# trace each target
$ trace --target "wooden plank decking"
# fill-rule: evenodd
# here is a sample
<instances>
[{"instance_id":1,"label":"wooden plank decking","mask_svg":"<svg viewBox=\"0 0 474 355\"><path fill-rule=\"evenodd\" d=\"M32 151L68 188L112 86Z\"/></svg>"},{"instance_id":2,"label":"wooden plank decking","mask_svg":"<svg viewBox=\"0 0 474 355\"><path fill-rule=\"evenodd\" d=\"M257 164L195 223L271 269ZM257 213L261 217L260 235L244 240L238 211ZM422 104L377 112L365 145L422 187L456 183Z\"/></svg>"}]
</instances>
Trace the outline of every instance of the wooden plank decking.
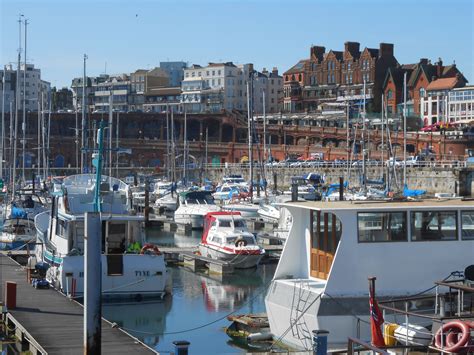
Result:
<instances>
[{"instance_id":1,"label":"wooden plank decking","mask_svg":"<svg viewBox=\"0 0 474 355\"><path fill-rule=\"evenodd\" d=\"M4 302L4 287L6 281L12 281L17 283L17 307L10 311L9 317L27 331L27 338L31 338L49 354L83 354L83 308L80 304L68 299L54 289L44 290L37 290L27 283L26 273L19 264L4 255L0 255L0 299ZM102 325L102 354L155 354L156 352L118 329L112 328L110 323L103 320Z\"/></svg>"}]
</instances>

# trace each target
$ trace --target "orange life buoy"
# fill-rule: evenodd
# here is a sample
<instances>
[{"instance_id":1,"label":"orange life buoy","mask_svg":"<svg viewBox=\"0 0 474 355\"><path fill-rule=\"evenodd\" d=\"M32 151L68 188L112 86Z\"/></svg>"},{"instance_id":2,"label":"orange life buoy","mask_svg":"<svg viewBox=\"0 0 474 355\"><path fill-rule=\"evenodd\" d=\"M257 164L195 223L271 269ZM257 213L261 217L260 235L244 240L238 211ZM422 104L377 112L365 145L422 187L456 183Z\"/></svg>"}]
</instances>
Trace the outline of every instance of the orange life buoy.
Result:
<instances>
[{"instance_id":1,"label":"orange life buoy","mask_svg":"<svg viewBox=\"0 0 474 355\"><path fill-rule=\"evenodd\" d=\"M438 349L442 349L443 351L456 353L469 345L470 337L470 326L468 323L461 321L452 321L445 324L437 331L435 338L435 345ZM444 341L442 343L442 337Z\"/></svg>"},{"instance_id":2,"label":"orange life buoy","mask_svg":"<svg viewBox=\"0 0 474 355\"><path fill-rule=\"evenodd\" d=\"M161 252L157 246L152 244L145 244L142 248L140 252L140 254L144 254L148 251L150 251L154 253L156 255L161 255Z\"/></svg>"}]
</instances>

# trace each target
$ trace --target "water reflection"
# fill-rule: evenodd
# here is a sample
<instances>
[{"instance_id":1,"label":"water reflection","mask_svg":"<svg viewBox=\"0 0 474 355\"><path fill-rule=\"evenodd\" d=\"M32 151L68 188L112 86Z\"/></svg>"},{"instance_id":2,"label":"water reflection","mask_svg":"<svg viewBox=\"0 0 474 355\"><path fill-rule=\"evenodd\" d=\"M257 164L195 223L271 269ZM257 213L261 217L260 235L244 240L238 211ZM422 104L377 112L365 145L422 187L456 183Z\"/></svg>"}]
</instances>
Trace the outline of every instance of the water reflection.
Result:
<instances>
[{"instance_id":1,"label":"water reflection","mask_svg":"<svg viewBox=\"0 0 474 355\"><path fill-rule=\"evenodd\" d=\"M159 340L159 335L163 334L166 328L166 317L171 308L172 300L172 296L166 296L163 300L158 301L127 303L120 302L116 303L103 303L102 311L105 318L110 321L117 324L118 326L140 339L146 344L150 346L155 346Z\"/></svg>"},{"instance_id":2,"label":"water reflection","mask_svg":"<svg viewBox=\"0 0 474 355\"><path fill-rule=\"evenodd\" d=\"M162 302L129 304L109 304L104 307L104 317L113 321L127 329L127 331L158 351L164 353L173 351L173 340L188 340L191 344L189 354L236 354L246 352L227 336L223 329L231 324L226 318L232 311L237 314L265 312L264 298L270 281L273 276L276 264L262 265L255 269L236 271L236 274L227 276L210 275L206 273L195 273L183 267L168 267L172 284L171 295ZM156 230L148 234L148 241L163 246L193 247L198 244L201 236L199 232L187 236Z\"/></svg>"}]
</instances>

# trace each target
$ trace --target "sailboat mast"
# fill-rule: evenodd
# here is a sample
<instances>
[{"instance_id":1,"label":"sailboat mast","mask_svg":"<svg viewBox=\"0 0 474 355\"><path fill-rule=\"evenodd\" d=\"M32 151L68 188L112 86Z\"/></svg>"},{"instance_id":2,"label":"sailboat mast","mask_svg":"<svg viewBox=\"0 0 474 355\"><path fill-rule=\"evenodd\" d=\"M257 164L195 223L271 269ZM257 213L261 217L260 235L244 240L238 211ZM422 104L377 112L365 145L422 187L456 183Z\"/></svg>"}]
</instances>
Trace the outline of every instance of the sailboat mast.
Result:
<instances>
[{"instance_id":1,"label":"sailboat mast","mask_svg":"<svg viewBox=\"0 0 474 355\"><path fill-rule=\"evenodd\" d=\"M350 157L350 135L349 116L350 115L349 108L349 101L347 101L346 106L346 174L347 174L346 178L348 181L349 177L349 175L350 163L349 165Z\"/></svg>"},{"instance_id":2,"label":"sailboat mast","mask_svg":"<svg viewBox=\"0 0 474 355\"><path fill-rule=\"evenodd\" d=\"M41 170L41 158L40 160L41 154L41 140L40 142L41 136L41 101L38 97L37 107L38 105L38 112L37 133L37 156L36 154L37 160L36 158L37 166L37 176L39 177L41 173L40 168ZM40 98L42 94L42 90L40 93Z\"/></svg>"},{"instance_id":3,"label":"sailboat mast","mask_svg":"<svg viewBox=\"0 0 474 355\"><path fill-rule=\"evenodd\" d=\"M120 112L117 112L116 131L116 177L119 178L119 140L120 126L119 128L120 120Z\"/></svg>"},{"instance_id":4,"label":"sailboat mast","mask_svg":"<svg viewBox=\"0 0 474 355\"><path fill-rule=\"evenodd\" d=\"M362 125L362 137L361 141L362 145L361 149L362 151L362 188L364 193L366 193L367 189L366 184L366 163L365 159L366 153L365 141L366 127L366 82L364 79L363 88L363 104Z\"/></svg>"},{"instance_id":5,"label":"sailboat mast","mask_svg":"<svg viewBox=\"0 0 474 355\"><path fill-rule=\"evenodd\" d=\"M251 122L252 118L251 117L251 110L250 97L251 93L250 86L251 74L249 75L249 79L247 82L247 97L248 119L248 136L249 164L250 186L250 195L252 199L253 191L253 168L252 159L253 161L252 152L252 143Z\"/></svg>"},{"instance_id":6,"label":"sailboat mast","mask_svg":"<svg viewBox=\"0 0 474 355\"><path fill-rule=\"evenodd\" d=\"M109 174L109 178L113 177L112 176L112 143L113 115L113 88L112 86L110 90L109 101L109 107L108 138L108 147L109 151L108 158Z\"/></svg>"},{"instance_id":7,"label":"sailboat mast","mask_svg":"<svg viewBox=\"0 0 474 355\"><path fill-rule=\"evenodd\" d=\"M86 145L86 61L88 58L86 54L84 54L83 59L83 75L82 98L82 108L81 141L81 173L84 173L85 157L85 153L84 149ZM48 135L48 140L49 138L49 133Z\"/></svg>"},{"instance_id":8,"label":"sailboat mast","mask_svg":"<svg viewBox=\"0 0 474 355\"><path fill-rule=\"evenodd\" d=\"M26 146L26 77L27 57L26 59L27 51L27 29L28 21L29 20L25 19L24 24L25 29L24 38L25 43L24 54L23 82L23 97L22 99L23 103L22 136L22 179L25 183L25 168Z\"/></svg>"},{"instance_id":9,"label":"sailboat mast","mask_svg":"<svg viewBox=\"0 0 474 355\"><path fill-rule=\"evenodd\" d=\"M6 79L5 81L6 73L6 68L4 65L4 69L2 79L2 106L1 127L1 132L0 163L0 178L4 179L3 178L3 165L4 153L4 149L5 143L4 145L5 133L4 135L5 119L4 115L5 113L5 85Z\"/></svg>"},{"instance_id":10,"label":"sailboat mast","mask_svg":"<svg viewBox=\"0 0 474 355\"><path fill-rule=\"evenodd\" d=\"M167 180L170 181L170 153L169 140L170 136L169 131L169 106L167 103L166 108L166 166L167 176Z\"/></svg>"},{"instance_id":11,"label":"sailboat mast","mask_svg":"<svg viewBox=\"0 0 474 355\"><path fill-rule=\"evenodd\" d=\"M384 95L382 92L381 103L381 134L382 132L381 139L381 157L382 167L384 164Z\"/></svg>"},{"instance_id":12,"label":"sailboat mast","mask_svg":"<svg viewBox=\"0 0 474 355\"><path fill-rule=\"evenodd\" d=\"M16 181L16 171L17 149L17 140L18 122L19 116L18 118L20 107L20 86L19 82L20 76L21 54L21 24L22 22L21 17L24 15L20 15L18 20L19 26L19 38L18 61L17 67L16 86L16 97L15 101L16 107L15 111L14 138L13 155L13 159L12 166L13 164L12 183L12 197L16 196L15 195L16 189L15 185Z\"/></svg>"},{"instance_id":13,"label":"sailboat mast","mask_svg":"<svg viewBox=\"0 0 474 355\"><path fill-rule=\"evenodd\" d=\"M407 90L407 74L405 71L404 76L404 94L403 115L403 185L405 188L406 184L406 133L407 135L406 118L407 114L406 113Z\"/></svg>"},{"instance_id":14,"label":"sailboat mast","mask_svg":"<svg viewBox=\"0 0 474 355\"><path fill-rule=\"evenodd\" d=\"M176 164L175 156L175 152L176 152L175 148L174 131L174 110L172 110L171 113L171 123L170 121L171 127L171 152L170 159L172 159L172 165L171 174L173 185L172 191L174 190L174 186L176 177L176 172L175 174L176 167L175 162Z\"/></svg>"},{"instance_id":15,"label":"sailboat mast","mask_svg":"<svg viewBox=\"0 0 474 355\"><path fill-rule=\"evenodd\" d=\"M187 115L185 103L183 103L184 117L184 127L183 154L183 183L187 186L186 176L187 152Z\"/></svg>"}]
</instances>

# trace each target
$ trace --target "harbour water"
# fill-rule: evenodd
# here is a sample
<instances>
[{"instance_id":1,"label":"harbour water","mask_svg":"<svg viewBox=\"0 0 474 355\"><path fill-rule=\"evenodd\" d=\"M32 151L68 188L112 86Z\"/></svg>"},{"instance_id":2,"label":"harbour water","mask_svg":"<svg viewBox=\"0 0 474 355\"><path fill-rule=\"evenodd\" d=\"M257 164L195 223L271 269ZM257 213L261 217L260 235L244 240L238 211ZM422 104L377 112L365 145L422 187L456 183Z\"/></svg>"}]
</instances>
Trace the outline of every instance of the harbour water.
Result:
<instances>
[{"instance_id":1,"label":"harbour water","mask_svg":"<svg viewBox=\"0 0 474 355\"><path fill-rule=\"evenodd\" d=\"M103 305L103 316L107 319L118 324L122 328L158 351L165 354L174 351L173 341L180 340L188 340L191 344L189 350L190 354L238 354L248 352L253 350L241 348L226 335L224 328L230 324L226 317L231 314L256 313L265 312L264 298L269 284L276 268L276 264L263 264L256 269L244 270L238 270L234 275L222 277L205 273L195 273L181 266L169 267L171 283L171 295L166 296L163 301L131 303L111 303ZM198 245L200 238L200 232L193 232L192 236L187 236L155 230L149 230L147 234L148 240L158 245L185 247Z\"/></svg>"}]
</instances>

